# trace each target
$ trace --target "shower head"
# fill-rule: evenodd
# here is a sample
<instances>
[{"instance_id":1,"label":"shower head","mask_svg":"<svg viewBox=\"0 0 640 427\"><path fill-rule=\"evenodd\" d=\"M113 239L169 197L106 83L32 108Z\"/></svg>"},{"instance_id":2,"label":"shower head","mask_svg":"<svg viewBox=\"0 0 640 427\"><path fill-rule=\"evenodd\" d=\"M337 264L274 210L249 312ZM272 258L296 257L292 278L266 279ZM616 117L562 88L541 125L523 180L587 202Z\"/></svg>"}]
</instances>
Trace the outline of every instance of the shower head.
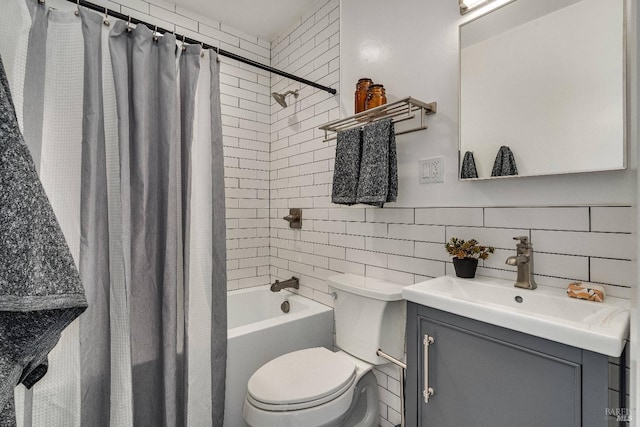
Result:
<instances>
[{"instance_id":1,"label":"shower head","mask_svg":"<svg viewBox=\"0 0 640 427\"><path fill-rule=\"evenodd\" d=\"M282 94L276 93L272 93L272 96L277 102L280 105L285 109L288 105L286 101L286 96L290 94L293 94L296 99L299 95L298 90L290 90Z\"/></svg>"}]
</instances>

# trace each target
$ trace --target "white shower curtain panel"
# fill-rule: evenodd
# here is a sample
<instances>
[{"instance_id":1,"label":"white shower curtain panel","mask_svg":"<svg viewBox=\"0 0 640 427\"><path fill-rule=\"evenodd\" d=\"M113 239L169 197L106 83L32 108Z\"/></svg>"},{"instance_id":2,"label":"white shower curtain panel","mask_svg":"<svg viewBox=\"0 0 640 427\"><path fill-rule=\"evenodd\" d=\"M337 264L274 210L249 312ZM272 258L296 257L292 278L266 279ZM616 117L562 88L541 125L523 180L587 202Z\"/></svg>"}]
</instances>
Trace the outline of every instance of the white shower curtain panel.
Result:
<instances>
[{"instance_id":1,"label":"white shower curtain panel","mask_svg":"<svg viewBox=\"0 0 640 427\"><path fill-rule=\"evenodd\" d=\"M203 396L204 399L188 399L188 425L206 425L209 409L205 403L211 400L211 337L212 269L212 235L211 210L213 205L211 188L207 183L212 182L212 176L208 161L211 157L211 133L210 80L211 72L208 66L200 68L200 74L197 84L195 108L194 133L191 150L193 162L192 188L191 193L192 205L190 221L192 229L199 232L193 233L189 242L190 248L189 265L184 267L190 271L187 305L186 335L190 345L187 353L189 396ZM210 61L209 51L204 51L202 62L207 65Z\"/></svg>"},{"instance_id":2,"label":"white shower curtain panel","mask_svg":"<svg viewBox=\"0 0 640 427\"><path fill-rule=\"evenodd\" d=\"M49 356L49 373L29 391L16 387L16 411L19 426L64 427L98 425L123 426L152 425L141 420L149 414L159 412L153 426L222 426L224 402L224 368L226 361L226 294L223 165L219 97L219 71L215 56L192 45L184 52L171 35L155 43L148 28L128 31L125 24L111 18L110 26L103 25L101 15L83 9L79 17L71 10L52 10L34 0L4 0L0 17L0 52L7 70L21 128L39 168L40 177L80 271L89 304L87 311L64 331L59 344ZM174 68L176 100L169 96L157 103L158 110L138 110L141 99L122 99L123 93L155 93L171 71L162 69L157 82L132 76L118 101L115 76L131 71L120 67L112 55L119 27L124 41L131 43L135 38L153 57L162 44L176 46ZM175 170L176 182L152 200L134 188L147 188L164 174L153 155L159 141L151 140L142 126L158 127L160 119L140 112L170 112L176 128L166 139L175 158L166 158ZM169 235L137 235L140 223L130 208L170 200L175 197L175 217L160 215L157 220L161 231L169 229ZM176 258L153 266L130 265L145 257L134 243L152 240L159 252ZM160 354L153 348L140 348L140 341L132 338L147 331L162 349L175 348L174 355ZM148 307L156 314L147 317L138 298L157 294L160 307ZM145 268L161 272L161 279L150 281L135 273ZM157 399L146 395L145 383L159 387ZM176 264L176 277L166 275L165 262ZM185 90L179 82L190 77L194 91ZM126 121L123 105L129 105L132 113ZM146 216L154 216L155 205L150 205ZM141 163L146 171L130 170ZM139 179L149 179L140 187ZM140 155L152 155L146 161Z\"/></svg>"},{"instance_id":3,"label":"white shower curtain panel","mask_svg":"<svg viewBox=\"0 0 640 427\"><path fill-rule=\"evenodd\" d=\"M84 61L81 23L64 12L51 10L49 14L44 101L40 163L40 177L59 222L77 266L79 265L80 245L80 196L81 144L74 144L69 142L82 140L82 103L77 101L83 92ZM51 354L49 371L38 387L33 388L33 424L75 425L79 420L80 396L80 359L78 335L79 322L75 321L63 332L60 343Z\"/></svg>"},{"instance_id":4,"label":"white shower curtain panel","mask_svg":"<svg viewBox=\"0 0 640 427\"><path fill-rule=\"evenodd\" d=\"M29 33L31 26L31 18L26 2L6 2L2 7L2 13L0 13L0 53L2 51L7 75L10 85L19 125L23 129L23 101L25 74Z\"/></svg>"}]
</instances>

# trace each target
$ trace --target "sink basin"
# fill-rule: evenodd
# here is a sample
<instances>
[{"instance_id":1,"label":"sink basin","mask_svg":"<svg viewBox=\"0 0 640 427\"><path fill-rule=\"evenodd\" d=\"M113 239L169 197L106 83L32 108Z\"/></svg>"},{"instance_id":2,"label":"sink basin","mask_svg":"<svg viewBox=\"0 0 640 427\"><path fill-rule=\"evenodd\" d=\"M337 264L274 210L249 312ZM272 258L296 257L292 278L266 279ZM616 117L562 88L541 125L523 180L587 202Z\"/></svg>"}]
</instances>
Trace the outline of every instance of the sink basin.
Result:
<instances>
[{"instance_id":1,"label":"sink basin","mask_svg":"<svg viewBox=\"0 0 640 427\"><path fill-rule=\"evenodd\" d=\"M575 299L567 297L564 289L540 286L535 291L515 288L512 281L486 277L477 277L473 279L463 279L452 276L443 276L405 287L402 294L405 299L419 304L576 347L616 357L620 356L624 346L624 341L629 335L629 322L630 314L627 301L608 296L603 303Z\"/></svg>"}]
</instances>

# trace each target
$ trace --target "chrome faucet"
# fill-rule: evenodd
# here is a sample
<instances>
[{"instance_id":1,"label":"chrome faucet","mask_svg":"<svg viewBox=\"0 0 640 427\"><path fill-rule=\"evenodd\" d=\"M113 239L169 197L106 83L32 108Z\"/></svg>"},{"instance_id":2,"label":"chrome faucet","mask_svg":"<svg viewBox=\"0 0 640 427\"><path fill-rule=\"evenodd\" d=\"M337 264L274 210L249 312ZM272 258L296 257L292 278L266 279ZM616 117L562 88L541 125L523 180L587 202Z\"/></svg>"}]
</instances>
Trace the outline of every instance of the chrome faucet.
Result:
<instances>
[{"instance_id":1,"label":"chrome faucet","mask_svg":"<svg viewBox=\"0 0 640 427\"><path fill-rule=\"evenodd\" d=\"M506 259L506 264L514 266L517 266L517 279L514 285L516 287L533 290L538 286L535 282L533 274L533 247L527 236L517 236L512 239L520 241L516 246L516 256L511 256Z\"/></svg>"},{"instance_id":2,"label":"chrome faucet","mask_svg":"<svg viewBox=\"0 0 640 427\"><path fill-rule=\"evenodd\" d=\"M282 290L282 289L289 288L299 289L299 279L295 276L290 279L289 279L282 281L276 280L275 283L271 284L270 289L273 292L278 292Z\"/></svg>"}]
</instances>

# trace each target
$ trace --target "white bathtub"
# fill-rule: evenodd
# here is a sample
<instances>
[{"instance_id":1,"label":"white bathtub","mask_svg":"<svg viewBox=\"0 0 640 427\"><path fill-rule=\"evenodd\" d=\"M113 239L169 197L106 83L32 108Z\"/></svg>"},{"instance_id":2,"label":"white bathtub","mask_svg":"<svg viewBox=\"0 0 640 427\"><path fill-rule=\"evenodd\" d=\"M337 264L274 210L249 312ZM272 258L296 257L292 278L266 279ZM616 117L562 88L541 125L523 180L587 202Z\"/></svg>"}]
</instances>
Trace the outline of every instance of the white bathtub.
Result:
<instances>
[{"instance_id":1,"label":"white bathtub","mask_svg":"<svg viewBox=\"0 0 640 427\"><path fill-rule=\"evenodd\" d=\"M277 293L272 292L267 288L261 287L228 292L228 344L225 411L224 427L245 427L242 417L242 406L246 392L246 385L251 375L262 365L274 358L292 351L319 346L333 348L333 310L329 307L284 290ZM290 308L289 313L282 313L280 306L285 300L289 300Z\"/></svg>"}]
</instances>

